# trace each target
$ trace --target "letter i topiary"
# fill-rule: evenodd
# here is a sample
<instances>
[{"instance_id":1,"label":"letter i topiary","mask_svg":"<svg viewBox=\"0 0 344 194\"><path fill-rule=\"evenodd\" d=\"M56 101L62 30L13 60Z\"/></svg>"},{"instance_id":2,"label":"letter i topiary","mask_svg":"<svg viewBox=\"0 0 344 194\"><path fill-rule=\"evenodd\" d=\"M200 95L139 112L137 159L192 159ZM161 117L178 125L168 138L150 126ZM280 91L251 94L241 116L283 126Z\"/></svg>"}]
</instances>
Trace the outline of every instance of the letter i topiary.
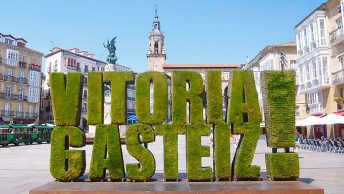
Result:
<instances>
[{"instance_id":1,"label":"letter i topiary","mask_svg":"<svg viewBox=\"0 0 344 194\"><path fill-rule=\"evenodd\" d=\"M137 181L145 181L149 180L154 175L155 171L155 160L153 154L149 150L144 148L141 144L139 139L139 135L141 135L142 143L149 143L154 141L155 137L153 129L149 125L139 124L133 124L127 128L126 133L126 144L128 152L132 156L137 159L140 163L131 164L127 164L126 167L127 171L127 175L130 180Z\"/></svg>"},{"instance_id":2,"label":"letter i topiary","mask_svg":"<svg viewBox=\"0 0 344 194\"><path fill-rule=\"evenodd\" d=\"M104 112L104 101L103 80L103 76L102 72L89 72L88 75L88 104L87 102L88 108L88 120L87 118L88 125L92 125L103 124Z\"/></svg>"},{"instance_id":3,"label":"letter i topiary","mask_svg":"<svg viewBox=\"0 0 344 194\"><path fill-rule=\"evenodd\" d=\"M127 91L126 84L134 82L134 77L133 72L127 72L104 72L103 75L103 79L105 82L108 81L111 83L111 123L114 124L126 124L127 117L126 112L127 114L127 104L126 93Z\"/></svg>"},{"instance_id":4,"label":"letter i topiary","mask_svg":"<svg viewBox=\"0 0 344 194\"><path fill-rule=\"evenodd\" d=\"M233 178L239 180L255 180L259 179L260 171L260 166L251 166L256 147L260 134L260 127L261 117L260 110L258 102L258 95L256 90L255 85L254 79L252 71L244 70L239 71L235 70L232 75L232 83L229 112L229 123L234 125L233 133L237 134L241 134L242 137L240 141L240 144L236 152L235 157L233 161Z\"/></svg>"},{"instance_id":5,"label":"letter i topiary","mask_svg":"<svg viewBox=\"0 0 344 194\"><path fill-rule=\"evenodd\" d=\"M102 181L105 177L105 172L107 168L109 172L109 177L111 181L120 180L124 179L124 169L123 158L120 140L119 130L117 125L97 125L95 137L92 154L92 158L90 167L89 178L93 181Z\"/></svg>"},{"instance_id":6,"label":"letter i topiary","mask_svg":"<svg viewBox=\"0 0 344 194\"><path fill-rule=\"evenodd\" d=\"M80 121L81 105L81 96L83 84L83 77L81 73L76 73L68 73L67 79L64 73L51 73L50 76L52 103L55 124L59 126L79 126Z\"/></svg>"},{"instance_id":7,"label":"letter i topiary","mask_svg":"<svg viewBox=\"0 0 344 194\"><path fill-rule=\"evenodd\" d=\"M141 74L137 77L136 84L136 107L137 117L140 123L151 124L158 124L162 123L166 119L168 110L168 85L166 76L164 73L156 72L148 72ZM154 100L153 102L154 106L153 110L153 114L150 113L150 86L151 82L154 86Z\"/></svg>"},{"instance_id":8,"label":"letter i topiary","mask_svg":"<svg viewBox=\"0 0 344 194\"><path fill-rule=\"evenodd\" d=\"M84 174L86 165L85 154L85 150L69 150L69 147L73 147L77 148L85 146L85 135L79 128L71 126L62 126L64 127L56 126L52 132L51 139L51 145L50 168L50 172L53 177L59 181L66 182L72 181L77 179Z\"/></svg>"}]
</instances>

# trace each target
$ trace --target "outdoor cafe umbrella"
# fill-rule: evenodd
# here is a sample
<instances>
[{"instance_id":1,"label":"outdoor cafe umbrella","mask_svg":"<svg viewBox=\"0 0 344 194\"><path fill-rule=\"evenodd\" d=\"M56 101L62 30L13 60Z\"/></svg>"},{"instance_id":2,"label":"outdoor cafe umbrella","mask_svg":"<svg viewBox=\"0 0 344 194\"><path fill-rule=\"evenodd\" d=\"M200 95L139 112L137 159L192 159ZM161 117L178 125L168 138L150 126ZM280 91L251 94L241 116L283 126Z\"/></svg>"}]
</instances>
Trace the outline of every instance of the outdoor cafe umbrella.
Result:
<instances>
[{"instance_id":1,"label":"outdoor cafe umbrella","mask_svg":"<svg viewBox=\"0 0 344 194\"><path fill-rule=\"evenodd\" d=\"M328 114L328 115L320 119L324 122L324 124L328 125L339 124L344 124L344 116L342 116L335 114Z\"/></svg>"},{"instance_id":2,"label":"outdoor cafe umbrella","mask_svg":"<svg viewBox=\"0 0 344 194\"><path fill-rule=\"evenodd\" d=\"M319 125L323 125L325 124L322 118L321 118L314 116L309 116L309 117L305 119L300 121L301 125L299 126L306 126Z\"/></svg>"}]
</instances>

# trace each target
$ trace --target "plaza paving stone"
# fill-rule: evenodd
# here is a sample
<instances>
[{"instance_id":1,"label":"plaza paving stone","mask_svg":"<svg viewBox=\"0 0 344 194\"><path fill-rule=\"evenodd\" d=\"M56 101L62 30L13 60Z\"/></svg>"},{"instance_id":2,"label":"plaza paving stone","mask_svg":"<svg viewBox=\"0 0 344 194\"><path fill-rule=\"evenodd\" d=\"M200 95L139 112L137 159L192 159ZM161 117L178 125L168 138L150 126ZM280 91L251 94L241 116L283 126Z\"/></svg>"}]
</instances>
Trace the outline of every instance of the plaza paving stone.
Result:
<instances>
[{"instance_id":1,"label":"plaza paving stone","mask_svg":"<svg viewBox=\"0 0 344 194\"><path fill-rule=\"evenodd\" d=\"M54 180L51 176L49 170L50 144L40 144L42 145L12 146L4 148L0 148L0 194L28 194L29 190ZM299 152L301 171L300 180L315 186L320 187L325 189L325 193L344 194L344 154L338 153L329 153L309 151L300 149ZM270 153L271 149L266 147L266 142L263 137L259 140L254 159L252 164L261 166L261 177L266 178L266 170L264 158L265 153ZM155 143L149 144L149 148L155 156L157 165L156 168L156 178L160 178L163 171L163 154L162 137L157 137ZM179 152L179 171L185 174L185 136L179 136L179 142L178 146ZM91 157L92 149L90 144L85 147L87 158L87 166L86 171L88 171ZM123 146L123 152L125 163L130 163L137 161L127 153L125 146ZM202 158L203 167L212 165L212 158ZM209 137L205 137L201 140L203 145L211 145ZM234 153L234 145L231 145L232 157Z\"/></svg>"}]
</instances>

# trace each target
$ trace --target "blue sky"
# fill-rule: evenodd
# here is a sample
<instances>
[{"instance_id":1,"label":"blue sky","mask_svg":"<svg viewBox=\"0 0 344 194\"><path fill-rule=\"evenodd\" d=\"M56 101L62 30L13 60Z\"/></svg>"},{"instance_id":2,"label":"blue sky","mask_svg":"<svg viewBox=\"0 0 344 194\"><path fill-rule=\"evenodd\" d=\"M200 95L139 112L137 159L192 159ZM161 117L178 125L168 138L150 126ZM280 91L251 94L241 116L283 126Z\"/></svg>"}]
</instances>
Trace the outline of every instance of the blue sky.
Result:
<instances>
[{"instance_id":1,"label":"blue sky","mask_svg":"<svg viewBox=\"0 0 344 194\"><path fill-rule=\"evenodd\" d=\"M245 62L247 56L252 58L268 44L287 42L295 39L294 26L325 0L248 0L244 1L236 0L176 0L172 1L162 0L130 0L124 1L106 0L102 1L88 0L32 0L28 1L13 0L2 3L0 15L3 24L0 32L18 37L22 37L28 41L28 46L45 54L54 46L65 48L72 48L76 47L94 53L100 60L106 60L107 52L102 43L117 35L117 54L119 64L127 66L138 72L143 72L147 70L146 54L148 47L148 35L151 30L154 13L154 5L158 5L158 13L161 24L161 29L165 36L165 46L167 53L167 63L171 64L192 63L198 63L209 64L214 63L239 64Z\"/></svg>"}]
</instances>

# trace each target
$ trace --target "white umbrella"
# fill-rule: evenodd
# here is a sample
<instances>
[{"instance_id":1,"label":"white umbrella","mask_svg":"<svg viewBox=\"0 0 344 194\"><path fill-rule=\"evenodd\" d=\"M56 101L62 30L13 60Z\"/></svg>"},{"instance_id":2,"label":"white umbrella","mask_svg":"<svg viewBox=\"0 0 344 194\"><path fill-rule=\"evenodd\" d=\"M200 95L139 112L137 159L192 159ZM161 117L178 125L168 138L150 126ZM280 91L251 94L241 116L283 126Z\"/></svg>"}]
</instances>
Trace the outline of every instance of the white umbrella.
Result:
<instances>
[{"instance_id":1,"label":"white umbrella","mask_svg":"<svg viewBox=\"0 0 344 194\"><path fill-rule=\"evenodd\" d=\"M323 125L325 124L322 118L321 118L314 116L309 116L309 117L301 121L303 127L304 126L319 125Z\"/></svg>"},{"instance_id":2,"label":"white umbrella","mask_svg":"<svg viewBox=\"0 0 344 194\"><path fill-rule=\"evenodd\" d=\"M303 120L296 120L295 125L296 126L305 126L303 124Z\"/></svg>"},{"instance_id":3,"label":"white umbrella","mask_svg":"<svg viewBox=\"0 0 344 194\"><path fill-rule=\"evenodd\" d=\"M328 125L337 124L344 124L344 116L342 116L335 114L328 114L328 115L324 117L321 119L324 123Z\"/></svg>"}]
</instances>

